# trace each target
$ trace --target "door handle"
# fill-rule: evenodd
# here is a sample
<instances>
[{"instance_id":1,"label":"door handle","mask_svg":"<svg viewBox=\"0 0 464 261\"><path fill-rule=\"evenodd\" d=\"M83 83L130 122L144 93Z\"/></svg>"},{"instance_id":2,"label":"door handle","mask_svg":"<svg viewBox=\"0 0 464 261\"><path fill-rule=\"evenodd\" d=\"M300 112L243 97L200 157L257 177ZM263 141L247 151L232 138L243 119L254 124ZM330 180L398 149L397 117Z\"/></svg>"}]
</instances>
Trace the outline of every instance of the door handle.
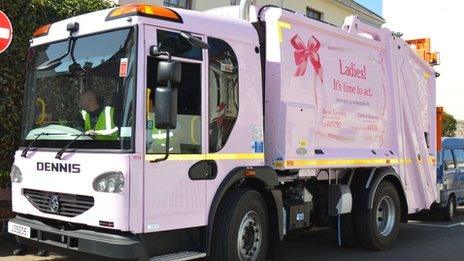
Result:
<instances>
[{"instance_id":1,"label":"door handle","mask_svg":"<svg viewBox=\"0 0 464 261\"><path fill-rule=\"evenodd\" d=\"M207 180L214 179L217 175L217 165L215 161L213 160L203 160L198 162L191 166L188 172L190 180Z\"/></svg>"}]
</instances>

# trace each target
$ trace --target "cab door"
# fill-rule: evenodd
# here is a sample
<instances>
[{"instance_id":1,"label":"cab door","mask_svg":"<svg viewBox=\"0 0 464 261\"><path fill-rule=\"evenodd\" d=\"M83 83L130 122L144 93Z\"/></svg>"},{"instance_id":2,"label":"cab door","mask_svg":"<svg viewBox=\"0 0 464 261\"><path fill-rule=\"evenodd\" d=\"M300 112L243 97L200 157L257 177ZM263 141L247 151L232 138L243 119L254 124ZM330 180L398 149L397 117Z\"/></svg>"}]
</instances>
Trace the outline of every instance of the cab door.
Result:
<instances>
[{"instance_id":1,"label":"cab door","mask_svg":"<svg viewBox=\"0 0 464 261\"><path fill-rule=\"evenodd\" d=\"M203 160L206 149L204 136L205 136L206 113L203 109L205 102L204 94L205 90L205 51L193 47L181 37L179 31L156 28L148 25L145 29L145 45L146 59L145 63L146 77L146 110L145 146L146 154L145 159L144 182L144 232L164 231L205 225L206 219L205 201L206 183L204 179L196 180L189 177L189 172L196 163ZM181 63L182 73L182 79L180 83L172 86L178 90L178 110L177 127L169 132L169 158L165 161L154 163L155 159L164 157L166 148L166 131L155 128L154 121L156 116L153 111L153 105L155 88L160 86L156 78L158 63L162 60L167 60L166 56L152 57L149 52L150 46L157 44L160 51L166 51L171 54L172 59ZM194 35L201 38L204 36Z\"/></svg>"}]
</instances>

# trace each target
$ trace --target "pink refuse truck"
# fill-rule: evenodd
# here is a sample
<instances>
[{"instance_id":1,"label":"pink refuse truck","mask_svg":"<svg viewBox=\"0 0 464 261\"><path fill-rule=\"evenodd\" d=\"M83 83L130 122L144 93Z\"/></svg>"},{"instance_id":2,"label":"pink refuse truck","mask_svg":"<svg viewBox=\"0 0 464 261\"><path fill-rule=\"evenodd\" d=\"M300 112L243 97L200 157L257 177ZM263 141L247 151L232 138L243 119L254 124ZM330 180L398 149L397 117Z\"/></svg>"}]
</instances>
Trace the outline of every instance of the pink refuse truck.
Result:
<instances>
[{"instance_id":1,"label":"pink refuse truck","mask_svg":"<svg viewBox=\"0 0 464 261\"><path fill-rule=\"evenodd\" d=\"M16 152L12 173L13 210L18 213L7 229L23 243L63 251L85 252L113 258L168 260L188 260L207 256L212 260L263 260L288 233L316 226L331 227L337 231L337 241L343 245L356 245L375 250L390 248L398 235L400 222L407 222L408 214L429 208L438 200L436 182L435 72L415 55L404 41L387 29L373 28L351 15L341 29L274 6L253 6L250 0L242 0L240 5L200 12L145 5L128 5L78 16L39 28L34 34L29 52L21 148Z\"/></svg>"}]
</instances>

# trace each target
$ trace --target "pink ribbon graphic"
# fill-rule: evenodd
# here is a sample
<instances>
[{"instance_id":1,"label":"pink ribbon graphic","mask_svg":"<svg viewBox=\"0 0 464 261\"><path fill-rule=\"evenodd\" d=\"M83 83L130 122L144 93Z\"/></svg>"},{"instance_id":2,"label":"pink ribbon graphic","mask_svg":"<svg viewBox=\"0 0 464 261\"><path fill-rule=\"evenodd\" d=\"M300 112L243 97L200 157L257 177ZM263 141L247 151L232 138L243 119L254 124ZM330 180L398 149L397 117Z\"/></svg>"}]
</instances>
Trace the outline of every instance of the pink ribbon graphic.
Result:
<instances>
[{"instance_id":1,"label":"pink ribbon graphic","mask_svg":"<svg viewBox=\"0 0 464 261\"><path fill-rule=\"evenodd\" d=\"M322 73L322 69L319 56L318 51L321 45L319 41L312 35L306 46L302 40L297 34L290 41L292 45L295 49L294 54L294 59L297 66L297 69L294 76L301 76L305 75L306 70L308 61L308 58L311 63L314 69L315 73L320 79L323 84Z\"/></svg>"}]
</instances>

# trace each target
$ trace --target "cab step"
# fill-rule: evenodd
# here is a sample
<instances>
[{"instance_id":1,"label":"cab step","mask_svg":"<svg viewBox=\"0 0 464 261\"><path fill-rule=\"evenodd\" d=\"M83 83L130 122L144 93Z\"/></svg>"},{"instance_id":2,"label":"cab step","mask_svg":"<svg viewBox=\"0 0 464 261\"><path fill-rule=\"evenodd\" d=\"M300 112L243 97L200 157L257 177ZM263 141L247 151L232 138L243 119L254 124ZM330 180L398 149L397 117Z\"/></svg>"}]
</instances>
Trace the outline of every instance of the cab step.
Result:
<instances>
[{"instance_id":1,"label":"cab step","mask_svg":"<svg viewBox=\"0 0 464 261\"><path fill-rule=\"evenodd\" d=\"M191 251L186 251L182 252L163 255L150 258L150 261L179 261L192 260L206 257L206 253L197 252Z\"/></svg>"}]
</instances>

